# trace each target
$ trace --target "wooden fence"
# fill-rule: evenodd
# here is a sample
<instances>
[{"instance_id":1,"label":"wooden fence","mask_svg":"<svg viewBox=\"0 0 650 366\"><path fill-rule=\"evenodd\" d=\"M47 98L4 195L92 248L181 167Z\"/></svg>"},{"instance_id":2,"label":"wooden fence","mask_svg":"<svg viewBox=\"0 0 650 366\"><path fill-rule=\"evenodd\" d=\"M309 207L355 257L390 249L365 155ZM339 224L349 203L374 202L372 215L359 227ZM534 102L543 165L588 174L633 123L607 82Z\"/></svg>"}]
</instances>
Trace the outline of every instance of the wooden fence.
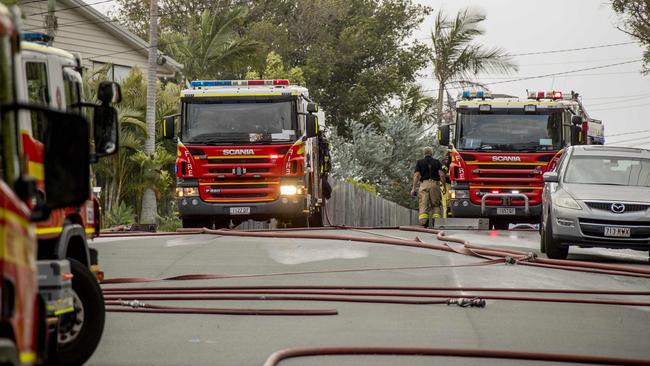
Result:
<instances>
[{"instance_id":1,"label":"wooden fence","mask_svg":"<svg viewBox=\"0 0 650 366\"><path fill-rule=\"evenodd\" d=\"M326 206L330 223L334 225L357 226L389 226L410 225L417 224L417 211L406 208L347 182L338 180L331 180L333 190L331 199L327 201ZM259 229L273 227L275 223L267 224L269 223L248 221L237 227L240 229ZM325 223L327 226L327 219Z\"/></svg>"}]
</instances>

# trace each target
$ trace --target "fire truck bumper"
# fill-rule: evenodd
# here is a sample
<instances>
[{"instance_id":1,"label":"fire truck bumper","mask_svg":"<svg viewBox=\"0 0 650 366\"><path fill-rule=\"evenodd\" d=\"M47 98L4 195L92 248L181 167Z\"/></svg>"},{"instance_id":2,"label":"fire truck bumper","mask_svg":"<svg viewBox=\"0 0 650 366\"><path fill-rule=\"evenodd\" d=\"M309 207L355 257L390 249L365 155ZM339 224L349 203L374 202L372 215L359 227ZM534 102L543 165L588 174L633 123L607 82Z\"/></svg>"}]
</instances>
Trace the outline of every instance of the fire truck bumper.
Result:
<instances>
[{"instance_id":1,"label":"fire truck bumper","mask_svg":"<svg viewBox=\"0 0 650 366\"><path fill-rule=\"evenodd\" d=\"M484 206L483 214L481 205L472 203L469 199L450 199L449 203L453 217L516 217L537 218L541 216L542 205L530 205L527 213L524 206Z\"/></svg>"},{"instance_id":2,"label":"fire truck bumper","mask_svg":"<svg viewBox=\"0 0 650 366\"><path fill-rule=\"evenodd\" d=\"M268 202L248 202L226 203L211 203L202 201L199 197L187 197L177 198L178 209L181 217L204 217L227 216L234 219L236 217L245 220L251 219L256 220L264 220L272 218L291 218L297 216L304 215L305 199L303 196L294 196L292 197L282 197L277 200Z\"/></svg>"}]
</instances>

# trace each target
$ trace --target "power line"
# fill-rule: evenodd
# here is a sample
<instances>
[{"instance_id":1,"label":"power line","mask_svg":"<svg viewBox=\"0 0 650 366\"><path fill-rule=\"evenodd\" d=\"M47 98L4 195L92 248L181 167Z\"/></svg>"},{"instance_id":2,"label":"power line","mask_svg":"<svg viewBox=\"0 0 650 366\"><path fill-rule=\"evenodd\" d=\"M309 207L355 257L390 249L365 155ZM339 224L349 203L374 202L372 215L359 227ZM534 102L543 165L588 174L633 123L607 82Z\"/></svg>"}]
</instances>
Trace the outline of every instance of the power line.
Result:
<instances>
[{"instance_id":1,"label":"power line","mask_svg":"<svg viewBox=\"0 0 650 366\"><path fill-rule=\"evenodd\" d=\"M615 47L632 44L636 44L638 42L632 41L628 42L624 42L608 44L604 44L591 46L572 48L555 50L539 51L522 53L514 54L509 54L503 55L506 57L510 57L525 56L545 54L563 53L570 52L587 50L604 48ZM425 38L418 38L415 40L430 40L430 36Z\"/></svg>"},{"instance_id":2,"label":"power line","mask_svg":"<svg viewBox=\"0 0 650 366\"><path fill-rule=\"evenodd\" d=\"M623 106L608 108L596 109L590 110L590 112L597 111L602 111L615 110L631 108L646 107L650 107L650 103L645 103L643 104L639 104L633 105Z\"/></svg>"},{"instance_id":3,"label":"power line","mask_svg":"<svg viewBox=\"0 0 650 366\"><path fill-rule=\"evenodd\" d=\"M606 137L611 137L628 135L641 133L645 133L650 132L650 129L646 130L640 130L628 132L614 134L604 136Z\"/></svg>"},{"instance_id":4,"label":"power line","mask_svg":"<svg viewBox=\"0 0 650 366\"><path fill-rule=\"evenodd\" d=\"M612 143L621 143L634 142L636 141L650 139L650 136L645 136L641 137L638 137L630 139L626 139L617 141L613 141Z\"/></svg>"},{"instance_id":5,"label":"power line","mask_svg":"<svg viewBox=\"0 0 650 366\"><path fill-rule=\"evenodd\" d=\"M87 7L115 1L116 0L104 0L94 3L86 3L83 5L79 5L66 8L56 9L55 12L58 12L70 10ZM45 11L43 12L42 12L26 14L26 16L44 15L49 14L49 11Z\"/></svg>"},{"instance_id":6,"label":"power line","mask_svg":"<svg viewBox=\"0 0 650 366\"><path fill-rule=\"evenodd\" d=\"M644 61L641 59L627 61L609 64L592 67L579 69L547 74L518 78L507 80L488 83L484 83L487 85L493 85L534 79L550 77L575 73L586 71L594 70L629 64Z\"/></svg>"},{"instance_id":7,"label":"power line","mask_svg":"<svg viewBox=\"0 0 650 366\"><path fill-rule=\"evenodd\" d=\"M575 48L554 50L523 53L515 54L511 54L505 55L509 57L524 56L546 54L561 53L578 51L596 49L614 47L631 44L638 43L633 41L628 42L623 42L619 43L607 44L592 46Z\"/></svg>"},{"instance_id":8,"label":"power line","mask_svg":"<svg viewBox=\"0 0 650 366\"><path fill-rule=\"evenodd\" d=\"M632 97L622 100L613 101L607 102L596 103L592 104L590 103L588 104L590 107L606 105L617 104L640 100L649 98L649 96L638 96L636 97Z\"/></svg>"}]
</instances>

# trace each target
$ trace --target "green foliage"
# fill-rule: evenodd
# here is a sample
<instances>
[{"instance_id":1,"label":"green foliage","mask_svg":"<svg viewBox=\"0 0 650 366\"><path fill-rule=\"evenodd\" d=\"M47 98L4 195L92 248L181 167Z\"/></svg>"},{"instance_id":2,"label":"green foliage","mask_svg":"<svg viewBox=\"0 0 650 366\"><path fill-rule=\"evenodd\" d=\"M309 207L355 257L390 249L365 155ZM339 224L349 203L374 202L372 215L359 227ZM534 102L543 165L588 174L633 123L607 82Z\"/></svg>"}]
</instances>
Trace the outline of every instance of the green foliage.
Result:
<instances>
[{"instance_id":1,"label":"green foliage","mask_svg":"<svg viewBox=\"0 0 650 366\"><path fill-rule=\"evenodd\" d=\"M135 223L135 213L133 208L124 202L119 202L119 204L114 206L110 210L106 212L105 219L103 222L105 227L112 227L120 225L129 225Z\"/></svg>"},{"instance_id":2,"label":"green foliage","mask_svg":"<svg viewBox=\"0 0 650 366\"><path fill-rule=\"evenodd\" d=\"M146 79L140 69L134 68L125 79L121 80L123 99L121 103L116 105L120 127L120 149L118 154L100 159L99 163L94 166L97 184L102 186L102 204L107 214L116 210L120 210L119 206L126 205L134 212L135 217L139 216L141 198L146 187L152 187L157 194L159 213L165 217L173 213L175 177L170 170L175 160L175 146L166 146L159 142L151 159L143 152L144 144L147 135L145 119L146 111ZM162 116L176 112L179 104L180 86L172 83L163 84L159 82L157 86L156 114ZM99 82L106 79L107 67L87 75L84 85L86 90L87 100L93 100Z\"/></svg>"},{"instance_id":3,"label":"green foliage","mask_svg":"<svg viewBox=\"0 0 650 366\"><path fill-rule=\"evenodd\" d=\"M422 147L427 146L437 147L435 135L426 131L424 127L418 125L404 115L394 113L382 115L377 128L373 126L364 126L358 122L352 125L350 131L351 139L334 134L330 138L332 148L333 172L349 181L356 182L375 187L377 193L386 198L407 207L416 208L416 203L410 196L411 181L416 160L422 157Z\"/></svg>"},{"instance_id":4,"label":"green foliage","mask_svg":"<svg viewBox=\"0 0 650 366\"><path fill-rule=\"evenodd\" d=\"M212 79L244 76L249 69L254 75L281 75L288 78L309 88L311 96L323 106L329 124L335 127L340 134L349 136L348 125L353 121L366 125L377 124L384 109L416 80L417 74L427 63L429 50L424 44L410 42L411 35L430 11L428 7L416 4L411 0L268 0L260 1L238 0L160 0L161 45L164 51L185 66L184 73L190 79L208 77ZM118 6L113 16L137 34L146 36L148 24L148 1L117 0ZM271 51L279 56L268 62ZM281 69L274 65L279 60L283 63ZM204 9L211 9L209 15Z\"/></svg>"},{"instance_id":5,"label":"green foliage","mask_svg":"<svg viewBox=\"0 0 650 366\"><path fill-rule=\"evenodd\" d=\"M225 14L213 12L207 10L203 11L198 22L189 22L189 27L181 32L166 33L161 36L161 48L176 60L184 65L183 73L189 80L202 79L213 79L226 78L242 72L249 65L256 50L257 43L241 38L236 31L236 26L244 21L247 13L244 8L237 8Z\"/></svg>"},{"instance_id":6,"label":"green foliage","mask_svg":"<svg viewBox=\"0 0 650 366\"><path fill-rule=\"evenodd\" d=\"M345 180L346 182L351 184L356 187L366 191L374 194L378 192L375 186L370 184L359 181L351 177L347 177Z\"/></svg>"},{"instance_id":7,"label":"green foliage","mask_svg":"<svg viewBox=\"0 0 650 366\"><path fill-rule=\"evenodd\" d=\"M253 71L249 71L246 75L246 79L252 80L257 79L288 79L291 83L305 86L304 71L299 67L293 67L289 69L286 69L283 62L282 57L273 51L272 51L267 55L264 70L260 73Z\"/></svg>"},{"instance_id":8,"label":"green foliage","mask_svg":"<svg viewBox=\"0 0 650 366\"><path fill-rule=\"evenodd\" d=\"M611 0L612 6L615 12L624 17L622 26L618 29L630 35L638 40L646 48L643 55L644 63L644 68L643 73L647 75L650 71L650 0Z\"/></svg>"},{"instance_id":9,"label":"green foliage","mask_svg":"<svg viewBox=\"0 0 650 366\"><path fill-rule=\"evenodd\" d=\"M158 216L158 230L165 232L175 232L177 229L182 227L182 223L179 217L174 214L171 214L167 216Z\"/></svg>"},{"instance_id":10,"label":"green foliage","mask_svg":"<svg viewBox=\"0 0 650 366\"><path fill-rule=\"evenodd\" d=\"M474 81L476 75L483 72L492 72L509 73L518 69L516 65L507 55L506 51L498 47L487 48L483 45L473 42L485 33L479 26L487 16L467 9L459 11L454 18L449 18L443 10L439 11L436 17L434 28L431 34L433 48L431 58L434 68L434 76L439 84L437 117L442 119L444 90L448 85L458 85L462 86L477 85Z\"/></svg>"}]
</instances>

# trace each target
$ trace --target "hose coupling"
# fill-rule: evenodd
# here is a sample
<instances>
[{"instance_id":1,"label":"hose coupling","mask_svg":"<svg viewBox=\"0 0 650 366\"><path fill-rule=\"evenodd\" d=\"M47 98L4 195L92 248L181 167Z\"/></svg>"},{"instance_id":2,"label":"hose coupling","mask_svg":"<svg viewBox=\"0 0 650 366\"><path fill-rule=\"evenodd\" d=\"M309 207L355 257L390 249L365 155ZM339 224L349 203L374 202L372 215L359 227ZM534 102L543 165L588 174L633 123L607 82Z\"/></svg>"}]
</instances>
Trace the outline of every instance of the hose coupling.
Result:
<instances>
[{"instance_id":1,"label":"hose coupling","mask_svg":"<svg viewBox=\"0 0 650 366\"><path fill-rule=\"evenodd\" d=\"M505 256L507 257L504 257L504 263L507 265L515 265L517 261L513 257L509 256Z\"/></svg>"},{"instance_id":2,"label":"hose coupling","mask_svg":"<svg viewBox=\"0 0 650 366\"><path fill-rule=\"evenodd\" d=\"M129 301L123 301L122 300L121 305L126 306L128 306L135 309L140 308L145 308L146 306L146 304L137 300L133 300Z\"/></svg>"},{"instance_id":3,"label":"hose coupling","mask_svg":"<svg viewBox=\"0 0 650 366\"><path fill-rule=\"evenodd\" d=\"M466 298L448 299L447 301L447 305L456 305L463 308L468 307L478 307L483 308L487 305L486 304L485 300L478 297L473 297L475 298Z\"/></svg>"}]
</instances>

